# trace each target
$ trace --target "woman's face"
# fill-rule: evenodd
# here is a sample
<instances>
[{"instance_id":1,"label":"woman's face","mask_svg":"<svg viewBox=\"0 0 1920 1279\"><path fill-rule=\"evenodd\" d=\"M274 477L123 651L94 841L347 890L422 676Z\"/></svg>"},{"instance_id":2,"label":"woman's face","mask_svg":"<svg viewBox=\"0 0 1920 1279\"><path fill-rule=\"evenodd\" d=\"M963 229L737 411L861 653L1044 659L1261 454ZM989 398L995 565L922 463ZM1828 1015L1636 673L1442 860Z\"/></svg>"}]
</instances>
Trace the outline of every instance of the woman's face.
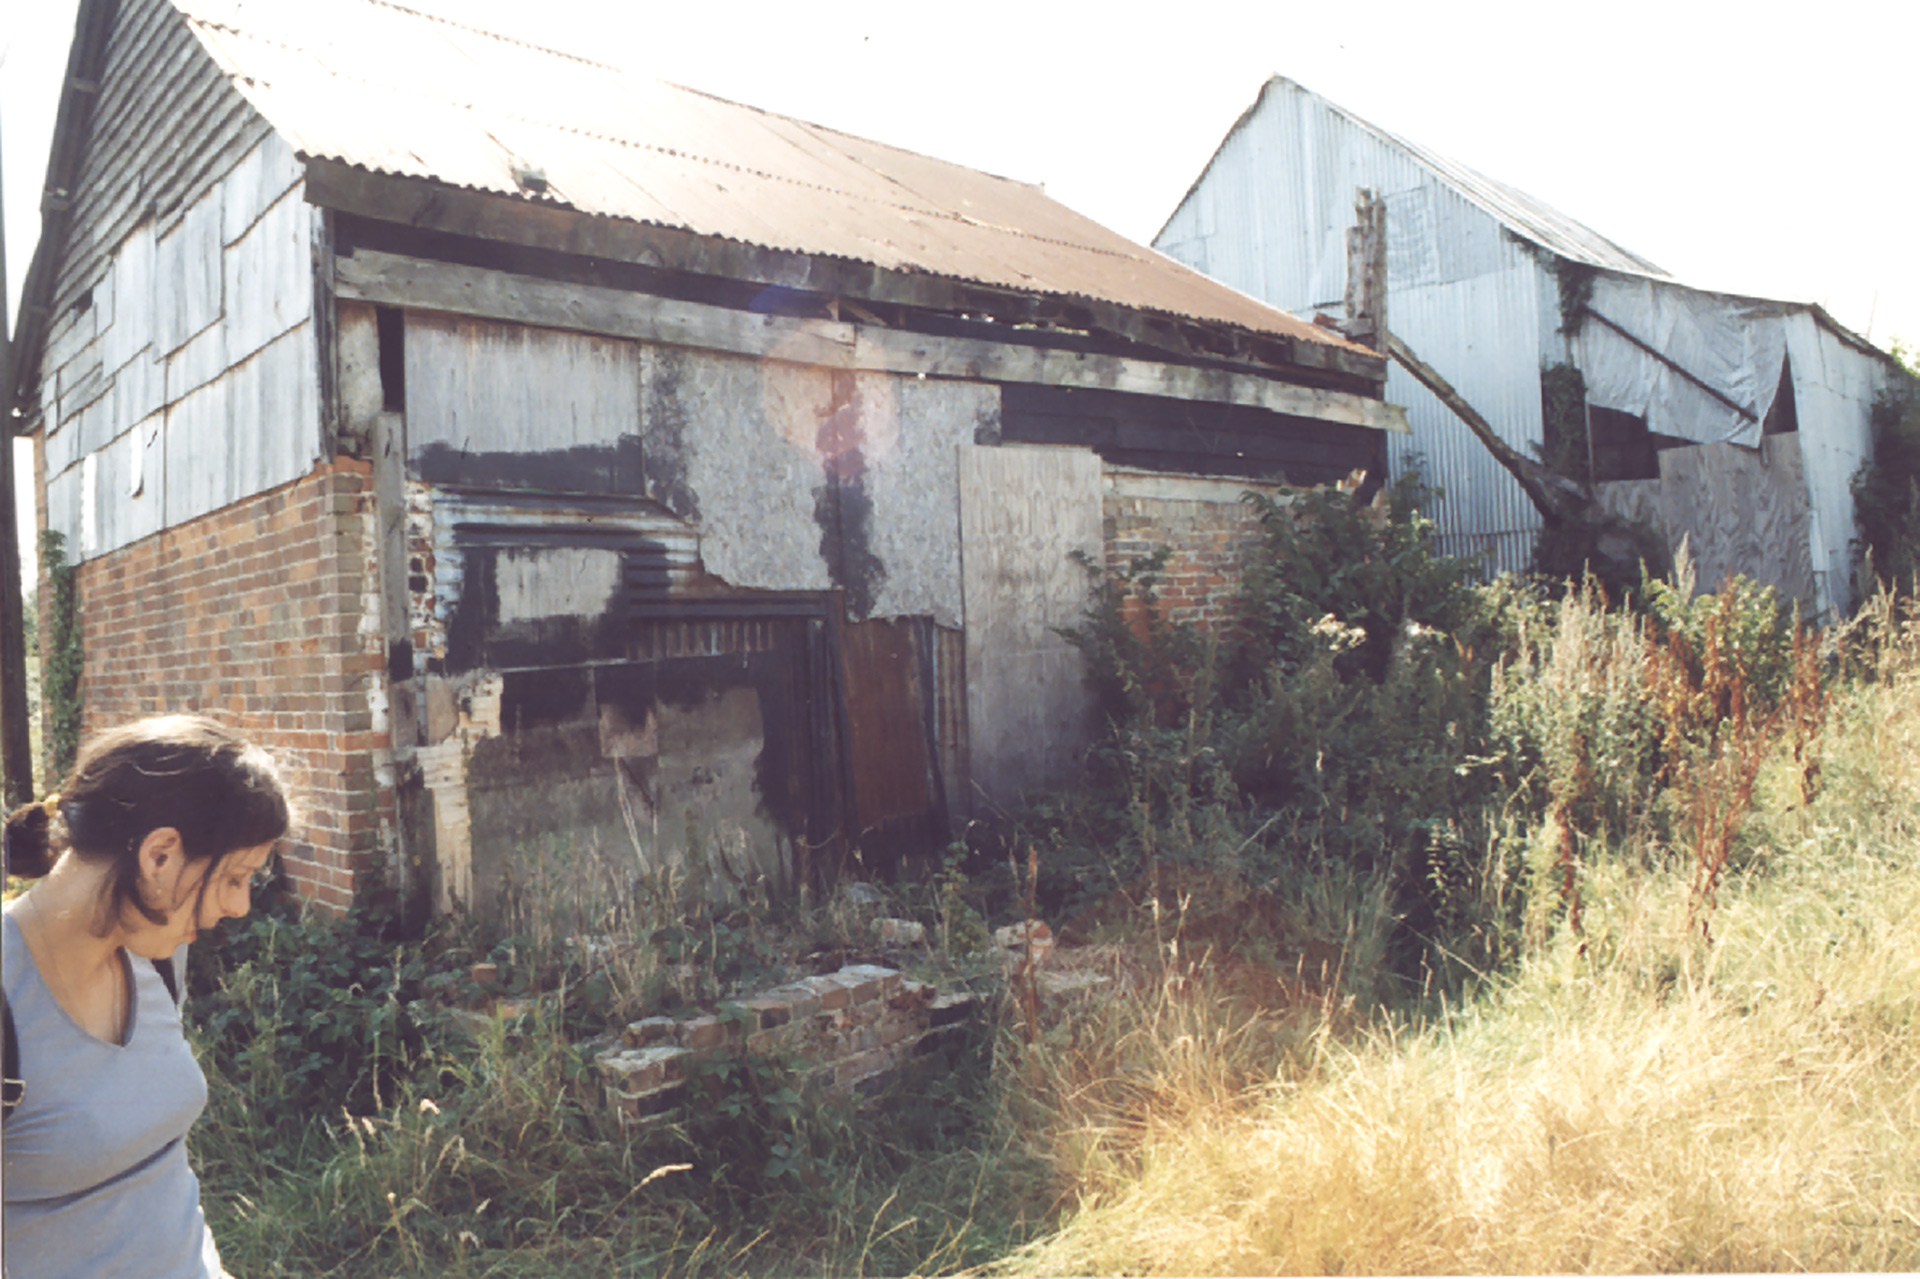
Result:
<instances>
[{"instance_id":1,"label":"woman's face","mask_svg":"<svg viewBox=\"0 0 1920 1279\"><path fill-rule=\"evenodd\" d=\"M163 900L168 901L166 923L152 924L142 918L128 936L127 948L146 958L164 958L228 918L241 918L250 912L253 878L268 865L275 844L271 842L251 848L237 850L220 858L189 864L179 873Z\"/></svg>"}]
</instances>

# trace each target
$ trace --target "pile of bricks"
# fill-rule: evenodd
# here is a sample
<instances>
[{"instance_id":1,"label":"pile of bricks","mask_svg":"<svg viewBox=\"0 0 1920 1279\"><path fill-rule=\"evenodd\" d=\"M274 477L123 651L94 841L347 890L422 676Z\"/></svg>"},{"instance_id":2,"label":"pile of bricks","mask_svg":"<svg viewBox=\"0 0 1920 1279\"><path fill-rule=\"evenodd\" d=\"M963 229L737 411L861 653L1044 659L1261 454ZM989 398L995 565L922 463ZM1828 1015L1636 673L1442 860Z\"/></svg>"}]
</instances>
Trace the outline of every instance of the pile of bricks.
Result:
<instances>
[{"instance_id":1,"label":"pile of bricks","mask_svg":"<svg viewBox=\"0 0 1920 1279\"><path fill-rule=\"evenodd\" d=\"M597 1060L610 1103L624 1123L641 1123L672 1113L685 1099L687 1081L697 1064L725 1054L788 1055L803 1062L807 1087L822 1093L873 1092L910 1063L956 1044L973 1012L974 995L940 992L927 983L908 980L893 969L864 964L770 988L728 1007L724 1013L709 1013L682 1020L657 1015L627 1025L620 1046L603 1052Z\"/></svg>"}]
</instances>

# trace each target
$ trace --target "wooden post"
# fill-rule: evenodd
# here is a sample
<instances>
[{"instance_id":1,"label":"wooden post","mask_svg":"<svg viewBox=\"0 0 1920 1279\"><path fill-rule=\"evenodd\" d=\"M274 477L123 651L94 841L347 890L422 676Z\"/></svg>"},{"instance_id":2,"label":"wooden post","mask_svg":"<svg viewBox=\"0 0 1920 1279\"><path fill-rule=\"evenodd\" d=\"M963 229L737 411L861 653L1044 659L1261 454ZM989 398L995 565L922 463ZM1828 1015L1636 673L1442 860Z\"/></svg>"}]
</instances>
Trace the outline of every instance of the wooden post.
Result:
<instances>
[{"instance_id":1,"label":"wooden post","mask_svg":"<svg viewBox=\"0 0 1920 1279\"><path fill-rule=\"evenodd\" d=\"M3 188L0 192L0 797L7 809L32 799L33 781L26 688L23 605L14 482L14 365L7 297Z\"/></svg>"},{"instance_id":2,"label":"wooden post","mask_svg":"<svg viewBox=\"0 0 1920 1279\"><path fill-rule=\"evenodd\" d=\"M1344 300L1345 318L1344 331L1351 340L1384 353L1387 330L1387 266L1386 213L1384 201L1369 188L1356 188L1356 224L1346 231L1347 257L1347 280Z\"/></svg>"}]
</instances>

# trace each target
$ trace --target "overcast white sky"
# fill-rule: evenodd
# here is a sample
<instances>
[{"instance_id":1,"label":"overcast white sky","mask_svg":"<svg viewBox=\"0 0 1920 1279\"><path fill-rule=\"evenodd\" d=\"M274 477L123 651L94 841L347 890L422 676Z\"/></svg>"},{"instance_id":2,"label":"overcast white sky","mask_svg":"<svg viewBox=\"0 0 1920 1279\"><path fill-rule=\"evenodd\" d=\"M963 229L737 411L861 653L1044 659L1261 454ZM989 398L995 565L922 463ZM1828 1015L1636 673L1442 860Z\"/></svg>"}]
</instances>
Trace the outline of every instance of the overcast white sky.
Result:
<instances>
[{"instance_id":1,"label":"overcast white sky","mask_svg":"<svg viewBox=\"0 0 1920 1279\"><path fill-rule=\"evenodd\" d=\"M1602 5L1468 0L1358 4L1198 0L1158 7L1004 0L926 5L893 0L847 0L835 5L626 0L415 0L416 6L746 102L1047 187L1053 197L1139 241L1149 241L1268 74L1285 74L1366 118L1531 193L1692 283L1823 303L1840 322L1884 345L1891 336L1920 343L1920 4L1907 0L1831 0L1817 5L1621 0ZM37 197L76 0L6 0L0 110L9 294L18 295L37 234Z\"/></svg>"}]
</instances>

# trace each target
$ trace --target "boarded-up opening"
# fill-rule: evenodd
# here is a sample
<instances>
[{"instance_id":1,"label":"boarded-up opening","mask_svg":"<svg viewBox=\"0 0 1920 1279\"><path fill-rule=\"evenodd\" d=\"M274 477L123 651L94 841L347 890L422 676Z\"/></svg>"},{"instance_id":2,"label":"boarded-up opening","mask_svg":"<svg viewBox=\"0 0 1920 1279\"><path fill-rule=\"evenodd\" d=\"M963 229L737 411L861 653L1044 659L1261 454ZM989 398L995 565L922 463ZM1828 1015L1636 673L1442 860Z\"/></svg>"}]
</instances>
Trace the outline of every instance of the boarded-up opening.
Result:
<instances>
[{"instance_id":1,"label":"boarded-up opening","mask_svg":"<svg viewBox=\"0 0 1920 1279\"><path fill-rule=\"evenodd\" d=\"M1090 580L1074 553L1097 565L1102 549L1102 468L1098 456L1084 449L962 446L960 464L962 563L965 608L968 738L973 798L992 808L1012 803L1023 793L1060 784L1077 772L1091 737L1091 709L1081 654L1057 632L1083 622Z\"/></svg>"}]
</instances>

